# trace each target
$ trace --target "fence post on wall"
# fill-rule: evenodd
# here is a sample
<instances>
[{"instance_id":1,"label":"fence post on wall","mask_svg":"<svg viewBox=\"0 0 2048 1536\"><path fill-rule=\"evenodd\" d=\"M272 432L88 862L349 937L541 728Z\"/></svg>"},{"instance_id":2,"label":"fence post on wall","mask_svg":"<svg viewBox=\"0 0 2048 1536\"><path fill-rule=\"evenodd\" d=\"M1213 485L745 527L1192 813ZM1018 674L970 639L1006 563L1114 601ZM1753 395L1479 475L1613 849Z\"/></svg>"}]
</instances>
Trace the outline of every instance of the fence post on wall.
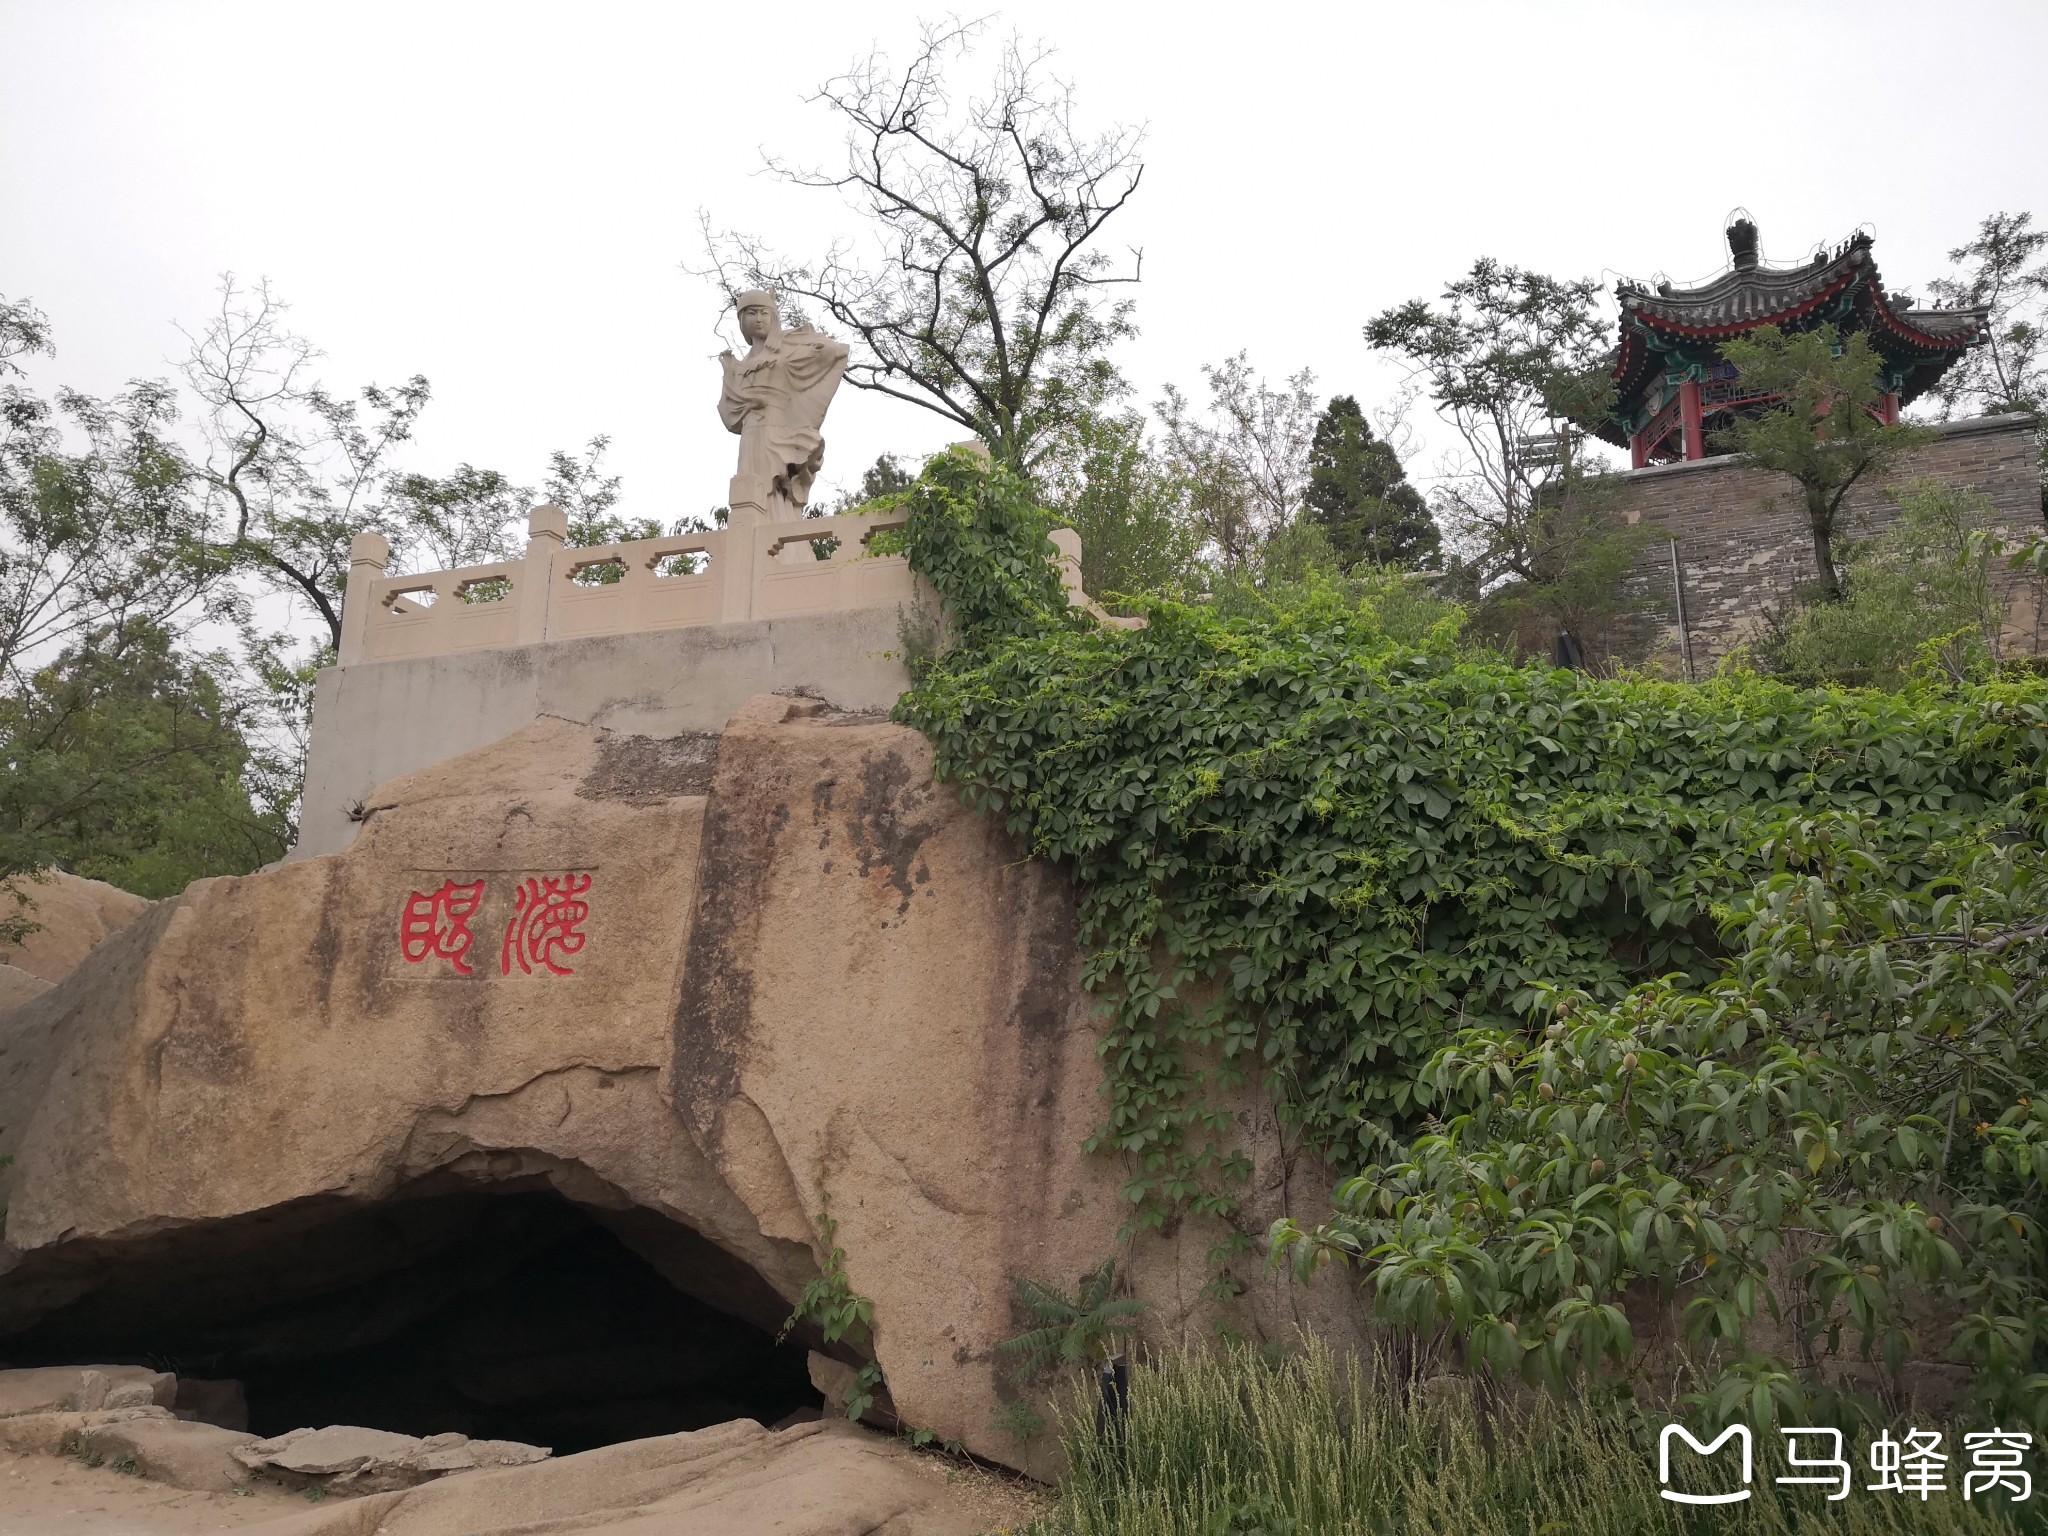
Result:
<instances>
[{"instance_id":1,"label":"fence post on wall","mask_svg":"<svg viewBox=\"0 0 2048 1536\"><path fill-rule=\"evenodd\" d=\"M340 641L337 660L339 665L348 665L365 659L366 639L373 606L372 584L386 573L390 552L389 542L379 533L364 531L353 536L350 547L350 562L345 588Z\"/></svg>"},{"instance_id":2,"label":"fence post on wall","mask_svg":"<svg viewBox=\"0 0 2048 1536\"><path fill-rule=\"evenodd\" d=\"M529 536L523 562L515 579L513 595L518 604L517 644L536 643L548 638L548 621L556 559L566 540L567 519L565 510L551 503L536 506L529 513Z\"/></svg>"},{"instance_id":3,"label":"fence post on wall","mask_svg":"<svg viewBox=\"0 0 2048 1536\"><path fill-rule=\"evenodd\" d=\"M1673 535L1670 539L1670 566L1685 679L1689 683L1697 681L1685 601L1683 578L1678 540Z\"/></svg>"},{"instance_id":4,"label":"fence post on wall","mask_svg":"<svg viewBox=\"0 0 2048 1536\"><path fill-rule=\"evenodd\" d=\"M720 621L729 623L753 618L757 531L767 520L766 489L759 476L733 476L729 485L728 517L720 562L725 568L720 583L721 608Z\"/></svg>"}]
</instances>

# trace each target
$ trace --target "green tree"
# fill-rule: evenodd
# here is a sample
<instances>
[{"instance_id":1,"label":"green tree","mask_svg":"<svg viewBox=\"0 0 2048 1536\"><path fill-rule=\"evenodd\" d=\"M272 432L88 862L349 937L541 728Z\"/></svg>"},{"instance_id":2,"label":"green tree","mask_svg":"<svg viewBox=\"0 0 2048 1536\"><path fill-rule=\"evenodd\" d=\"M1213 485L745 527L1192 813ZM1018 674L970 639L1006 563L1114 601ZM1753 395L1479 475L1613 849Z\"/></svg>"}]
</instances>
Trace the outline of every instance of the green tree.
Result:
<instances>
[{"instance_id":1,"label":"green tree","mask_svg":"<svg viewBox=\"0 0 2048 1536\"><path fill-rule=\"evenodd\" d=\"M972 54L982 22L926 27L907 67L897 73L878 52L822 87L813 99L845 123L847 155L843 170L806 170L770 159L769 169L797 186L836 193L872 222L884 253L878 265L863 265L842 244L810 263L781 258L751 236L706 234L711 272L728 292L755 285L773 288L791 305L815 310L853 345L847 382L931 411L985 440L997 461L1028 472L1045 452L1048 436L1118 394L1123 384L1107 352L1133 331L1129 301L1111 295L1138 274L1121 270L1099 246L1101 230L1134 196L1142 176L1137 131L1118 127L1092 138L1077 130L1073 88L1048 75L1044 53L1005 43L986 91L970 95L948 76Z\"/></svg>"},{"instance_id":2,"label":"green tree","mask_svg":"<svg viewBox=\"0 0 2048 1536\"><path fill-rule=\"evenodd\" d=\"M1997 213L1984 218L1974 239L1947 253L1955 273L1929 285L1936 301L1950 306L1988 309L1987 343L1965 353L1944 375L1933 391L1947 415L1956 411L2041 413L2048 402L2048 339L2044 332L2044 308L2048 308L2048 230L2034 230L2030 213Z\"/></svg>"},{"instance_id":3,"label":"green tree","mask_svg":"<svg viewBox=\"0 0 2048 1536\"><path fill-rule=\"evenodd\" d=\"M205 616L234 621L241 615L226 564L206 543L207 518L191 492L191 471L176 445L176 400L167 385L143 380L107 401L64 389L48 401L25 387L15 358L50 350L48 326L31 304L0 304L0 700L0 882L55 863L157 895L182 871L244 871L281 850L276 819L254 807L236 777L250 759L233 688L220 664L180 657L170 637ZM23 914L9 909L0 925L19 930Z\"/></svg>"},{"instance_id":4,"label":"green tree","mask_svg":"<svg viewBox=\"0 0 2048 1536\"><path fill-rule=\"evenodd\" d=\"M1857 484L1879 479L1931 436L1924 428L1881 422L1879 359L1860 332L1844 338L1835 327L1825 325L1791 334L1770 325L1723 343L1723 357L1741 371L1745 386L1776 399L1758 415L1741 417L1721 435L1721 442L1762 468L1786 474L1798 483L1806 512L1817 584L1824 601L1838 600L1843 589L1833 550L1840 507Z\"/></svg>"},{"instance_id":5,"label":"green tree","mask_svg":"<svg viewBox=\"0 0 2048 1536\"><path fill-rule=\"evenodd\" d=\"M1569 629L1588 653L1600 653L1617 621L1635 607L1621 585L1645 533L1613 515L1575 425L1597 414L1605 398L1608 329L1595 311L1601 289L1593 279L1562 280L1481 258L1434 302L1417 299L1380 313L1364 329L1369 346L1397 355L1463 445L1462 465L1438 490L1436 512L1453 550L1447 588L1474 605L1480 628L1527 651L1547 651L1557 628Z\"/></svg>"},{"instance_id":6,"label":"green tree","mask_svg":"<svg viewBox=\"0 0 2048 1536\"><path fill-rule=\"evenodd\" d=\"M1186 478L1146 440L1146 422L1136 413L1090 415L1074 425L1040 467L1035 483L1052 512L1081 536L1083 587L1105 603L1148 594L1184 595L1199 589L1205 576L1199 558L1206 531L1194 508L1194 493Z\"/></svg>"},{"instance_id":7,"label":"green tree","mask_svg":"<svg viewBox=\"0 0 2048 1536\"><path fill-rule=\"evenodd\" d=\"M846 493L833 515L843 514L907 490L917 477L902 464L896 455L884 452L863 473L859 485Z\"/></svg>"},{"instance_id":8,"label":"green tree","mask_svg":"<svg viewBox=\"0 0 2048 1536\"><path fill-rule=\"evenodd\" d=\"M522 542L518 528L535 497L531 489L513 482L500 472L463 463L443 478L412 471L392 475L383 489L380 511L387 525L402 530L409 554L434 569L454 569L517 557ZM605 532L585 519L575 529L580 533Z\"/></svg>"},{"instance_id":9,"label":"green tree","mask_svg":"<svg viewBox=\"0 0 2048 1536\"><path fill-rule=\"evenodd\" d=\"M25 389L10 357L48 348L47 331L30 305L0 306L0 690L19 692L30 672L58 651L79 647L91 635L99 645L122 645L140 634L181 621L220 593L224 570L203 556L204 518L189 496L189 470L175 444L176 400L169 387L145 380L107 401L62 389L53 403Z\"/></svg>"},{"instance_id":10,"label":"green tree","mask_svg":"<svg viewBox=\"0 0 2048 1536\"><path fill-rule=\"evenodd\" d=\"M587 547L662 536L665 531L657 520L628 518L615 511L622 497L622 477L606 472L604 459L610 445L610 437L598 434L589 439L581 455L558 449L551 453L541 493L543 501L563 508L567 518L567 544L573 547Z\"/></svg>"},{"instance_id":11,"label":"green tree","mask_svg":"<svg viewBox=\"0 0 2048 1536\"><path fill-rule=\"evenodd\" d=\"M246 704L226 658L182 656L168 630L151 624L125 636L97 631L24 679L26 686L0 697L0 736L8 745L0 768L0 867L12 874L56 866L154 898L175 894L194 878L249 871L287 851L293 831L288 804L258 802L249 783L261 767L244 732Z\"/></svg>"},{"instance_id":12,"label":"green tree","mask_svg":"<svg viewBox=\"0 0 2048 1536\"><path fill-rule=\"evenodd\" d=\"M1358 563L1432 569L1440 563L1440 535L1420 493L1409 483L1393 447L1375 436L1354 396L1334 396L1316 423L1309 448L1309 483L1304 500L1309 516L1323 527L1342 566L1347 570Z\"/></svg>"}]
</instances>

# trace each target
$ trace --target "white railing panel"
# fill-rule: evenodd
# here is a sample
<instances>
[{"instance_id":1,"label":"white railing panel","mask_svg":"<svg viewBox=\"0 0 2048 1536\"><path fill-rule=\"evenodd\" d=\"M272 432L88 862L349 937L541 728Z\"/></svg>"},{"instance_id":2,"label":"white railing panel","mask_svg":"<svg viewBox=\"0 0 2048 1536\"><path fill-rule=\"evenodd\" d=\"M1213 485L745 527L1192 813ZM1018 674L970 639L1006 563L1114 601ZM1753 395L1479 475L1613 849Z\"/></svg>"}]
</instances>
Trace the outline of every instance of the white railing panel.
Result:
<instances>
[{"instance_id":1,"label":"white railing panel","mask_svg":"<svg viewBox=\"0 0 2048 1536\"><path fill-rule=\"evenodd\" d=\"M874 534L903 526L904 514L893 512L769 524L737 494L745 485L736 478L732 526L725 529L583 548L565 548L566 515L553 505L533 509L525 559L399 576L385 574L389 546L375 533L360 534L352 544L340 663L402 659L544 641L912 604L928 593L902 556L869 553ZM1064 531L1055 538L1070 599L1113 624L1141 623L1106 618L1081 589L1079 539ZM576 573L609 562L619 566L618 580L602 582L577 581ZM697 570L662 575L661 566L689 556ZM815 559L809 546L835 539L830 558Z\"/></svg>"}]
</instances>

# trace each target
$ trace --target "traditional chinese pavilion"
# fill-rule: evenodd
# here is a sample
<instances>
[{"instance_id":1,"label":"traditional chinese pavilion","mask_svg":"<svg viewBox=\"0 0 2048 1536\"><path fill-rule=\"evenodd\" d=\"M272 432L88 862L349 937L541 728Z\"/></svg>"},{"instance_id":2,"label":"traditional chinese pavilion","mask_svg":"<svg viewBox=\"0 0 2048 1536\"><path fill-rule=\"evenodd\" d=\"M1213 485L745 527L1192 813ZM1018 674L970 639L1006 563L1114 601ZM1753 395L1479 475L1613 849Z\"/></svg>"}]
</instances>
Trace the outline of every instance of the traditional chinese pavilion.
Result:
<instances>
[{"instance_id":1,"label":"traditional chinese pavilion","mask_svg":"<svg viewBox=\"0 0 2048 1536\"><path fill-rule=\"evenodd\" d=\"M1984 339L1987 310L1918 308L1909 296L1888 293L1873 260L1871 235L1859 233L1833 251L1821 250L1800 266L1778 267L1760 263L1757 226L1740 216L1725 230L1733 262L1727 270L1699 288L1681 289L1662 281L1652 290L1627 281L1619 282L1620 340L1613 376L1617 392L1609 417L1595 428L1605 440L1630 449L1633 466L1709 456L1709 437L1736 414L1772 398L1745 390L1737 370L1721 358L1720 345L1729 338L1769 324L1790 330L1827 324L1866 335L1882 360L1885 420L1895 421L1901 408L1933 385L1967 349Z\"/></svg>"}]
</instances>

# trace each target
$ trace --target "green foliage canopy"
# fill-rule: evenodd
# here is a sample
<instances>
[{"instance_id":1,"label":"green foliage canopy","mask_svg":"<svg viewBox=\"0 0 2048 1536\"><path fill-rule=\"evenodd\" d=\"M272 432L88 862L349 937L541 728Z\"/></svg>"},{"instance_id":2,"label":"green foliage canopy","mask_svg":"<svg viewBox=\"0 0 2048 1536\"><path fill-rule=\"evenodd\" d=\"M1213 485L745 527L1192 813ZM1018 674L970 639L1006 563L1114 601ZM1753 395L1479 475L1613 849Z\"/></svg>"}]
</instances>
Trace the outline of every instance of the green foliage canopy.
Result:
<instances>
[{"instance_id":1,"label":"green foliage canopy","mask_svg":"<svg viewBox=\"0 0 2048 1536\"><path fill-rule=\"evenodd\" d=\"M1134 594L1183 594L1199 587L1203 575L1200 558L1207 531L1195 507L1191 480L1167 456L1153 452L1145 439L1145 421L1135 413L1090 413L1065 433L1032 478L1062 522L1081 536L1083 585L1090 594L1109 602Z\"/></svg>"},{"instance_id":2,"label":"green foliage canopy","mask_svg":"<svg viewBox=\"0 0 2048 1536\"><path fill-rule=\"evenodd\" d=\"M185 657L160 627L127 637L93 636L29 676L23 688L0 695L0 875L57 866L153 898L174 895L193 879L247 871L283 855L290 845L295 782L279 801L251 793L273 779L246 731L249 709L222 657ZM33 903L31 884L14 888Z\"/></svg>"},{"instance_id":3,"label":"green foliage canopy","mask_svg":"<svg viewBox=\"0 0 2048 1536\"><path fill-rule=\"evenodd\" d=\"M1357 564L1430 568L1440 563L1440 535L1421 495L1409 482L1393 448L1375 436L1354 396L1334 396L1317 421L1310 444L1309 483L1305 498L1306 514L1323 527L1342 566L1347 570Z\"/></svg>"}]
</instances>

